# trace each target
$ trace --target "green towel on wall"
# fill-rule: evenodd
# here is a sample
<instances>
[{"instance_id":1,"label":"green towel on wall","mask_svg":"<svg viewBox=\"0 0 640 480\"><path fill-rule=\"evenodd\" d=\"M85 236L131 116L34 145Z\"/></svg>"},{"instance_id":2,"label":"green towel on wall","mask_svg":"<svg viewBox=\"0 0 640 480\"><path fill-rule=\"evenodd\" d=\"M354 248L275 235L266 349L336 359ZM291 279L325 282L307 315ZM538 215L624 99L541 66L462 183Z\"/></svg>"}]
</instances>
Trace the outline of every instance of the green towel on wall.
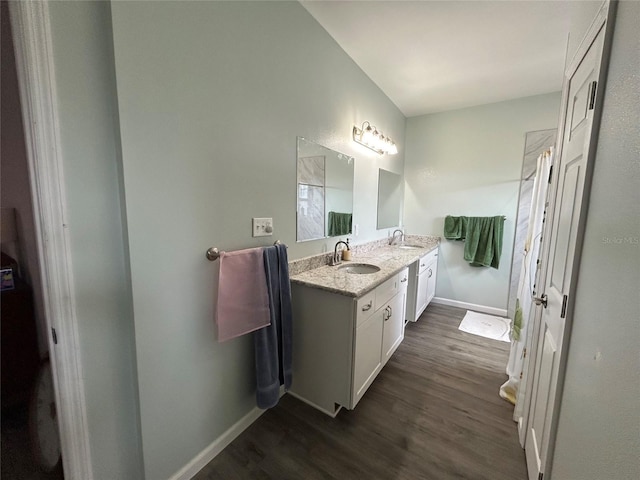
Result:
<instances>
[{"instance_id":1,"label":"green towel on wall","mask_svg":"<svg viewBox=\"0 0 640 480\"><path fill-rule=\"evenodd\" d=\"M489 266L498 269L502 247L504 224L504 217L500 216L492 217L468 217L464 251L464 259L474 266Z\"/></svg>"},{"instance_id":2,"label":"green towel on wall","mask_svg":"<svg viewBox=\"0 0 640 480\"><path fill-rule=\"evenodd\" d=\"M490 266L497 269L499 266L499 262L501 253L504 227L504 216L484 217L446 216L444 224L444 238L452 240L465 240L464 253L464 260L475 266Z\"/></svg>"},{"instance_id":3,"label":"green towel on wall","mask_svg":"<svg viewBox=\"0 0 640 480\"><path fill-rule=\"evenodd\" d=\"M466 235L467 223L467 217L461 216L453 217L455 216L446 216L444 224L444 238L452 240L464 240Z\"/></svg>"},{"instance_id":4,"label":"green towel on wall","mask_svg":"<svg viewBox=\"0 0 640 480\"><path fill-rule=\"evenodd\" d=\"M328 236L334 236L347 235L351 233L352 225L352 213L341 213L330 211L328 214Z\"/></svg>"}]
</instances>

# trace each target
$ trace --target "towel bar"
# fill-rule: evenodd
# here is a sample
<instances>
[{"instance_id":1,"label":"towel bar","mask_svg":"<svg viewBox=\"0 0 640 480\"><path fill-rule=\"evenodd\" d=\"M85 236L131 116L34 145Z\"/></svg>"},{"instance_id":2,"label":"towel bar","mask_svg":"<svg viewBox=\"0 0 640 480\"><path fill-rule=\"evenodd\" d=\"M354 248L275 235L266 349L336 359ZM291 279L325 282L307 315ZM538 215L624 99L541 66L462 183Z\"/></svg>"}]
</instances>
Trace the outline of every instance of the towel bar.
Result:
<instances>
[{"instance_id":1,"label":"towel bar","mask_svg":"<svg viewBox=\"0 0 640 480\"><path fill-rule=\"evenodd\" d=\"M216 247L210 247L206 252L206 258L210 261L214 261L218 259L219 259L220 255L222 252ZM281 244L280 240L278 240L273 244L276 245Z\"/></svg>"}]
</instances>

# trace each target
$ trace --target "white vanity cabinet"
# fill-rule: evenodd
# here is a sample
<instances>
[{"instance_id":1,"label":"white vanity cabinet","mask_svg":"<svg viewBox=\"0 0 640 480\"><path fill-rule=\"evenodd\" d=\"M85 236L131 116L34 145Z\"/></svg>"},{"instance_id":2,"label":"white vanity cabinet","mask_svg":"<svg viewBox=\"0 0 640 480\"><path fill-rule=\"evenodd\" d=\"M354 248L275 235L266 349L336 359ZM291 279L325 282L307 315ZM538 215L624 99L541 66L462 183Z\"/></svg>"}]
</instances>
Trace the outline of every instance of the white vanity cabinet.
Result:
<instances>
[{"instance_id":1,"label":"white vanity cabinet","mask_svg":"<svg viewBox=\"0 0 640 480\"><path fill-rule=\"evenodd\" d=\"M293 382L290 393L331 416L335 416L341 407L353 409L404 338L404 324L407 286L409 282L407 267L363 296L356 298L298 284L292 284L293 323Z\"/></svg>"},{"instance_id":2,"label":"white vanity cabinet","mask_svg":"<svg viewBox=\"0 0 640 480\"><path fill-rule=\"evenodd\" d=\"M423 256L417 261L409 267L409 283L407 299L406 320L416 322L435 295L438 254L437 248Z\"/></svg>"}]
</instances>

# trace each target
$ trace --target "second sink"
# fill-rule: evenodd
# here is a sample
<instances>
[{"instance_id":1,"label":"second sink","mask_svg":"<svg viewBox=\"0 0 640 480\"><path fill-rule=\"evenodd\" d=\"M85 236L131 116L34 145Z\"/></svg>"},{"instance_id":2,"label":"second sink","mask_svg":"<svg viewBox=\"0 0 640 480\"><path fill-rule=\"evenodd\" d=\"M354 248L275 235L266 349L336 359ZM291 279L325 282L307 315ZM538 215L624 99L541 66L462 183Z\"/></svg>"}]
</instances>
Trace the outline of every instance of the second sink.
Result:
<instances>
[{"instance_id":1,"label":"second sink","mask_svg":"<svg viewBox=\"0 0 640 480\"><path fill-rule=\"evenodd\" d=\"M358 263L352 264L345 264L337 268L340 270L345 271L352 274L368 274L375 273L380 271L380 267L376 266L377 265Z\"/></svg>"}]
</instances>

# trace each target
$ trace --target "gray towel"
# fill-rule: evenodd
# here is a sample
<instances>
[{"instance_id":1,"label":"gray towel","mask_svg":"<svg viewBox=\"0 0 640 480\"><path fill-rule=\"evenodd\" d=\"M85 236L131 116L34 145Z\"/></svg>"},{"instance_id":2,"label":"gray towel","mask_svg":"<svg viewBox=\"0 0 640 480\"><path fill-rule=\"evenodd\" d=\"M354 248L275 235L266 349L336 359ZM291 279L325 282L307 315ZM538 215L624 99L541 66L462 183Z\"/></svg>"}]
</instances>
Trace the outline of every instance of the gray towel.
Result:
<instances>
[{"instance_id":1,"label":"gray towel","mask_svg":"<svg viewBox=\"0 0 640 480\"><path fill-rule=\"evenodd\" d=\"M292 315L290 282L289 278L286 245L278 245L265 248L263 254L270 308L271 321L270 325L254 332L254 342L257 386L256 393L257 406L263 409L272 408L278 403L280 385L284 385L285 391L290 388L292 381Z\"/></svg>"}]
</instances>

